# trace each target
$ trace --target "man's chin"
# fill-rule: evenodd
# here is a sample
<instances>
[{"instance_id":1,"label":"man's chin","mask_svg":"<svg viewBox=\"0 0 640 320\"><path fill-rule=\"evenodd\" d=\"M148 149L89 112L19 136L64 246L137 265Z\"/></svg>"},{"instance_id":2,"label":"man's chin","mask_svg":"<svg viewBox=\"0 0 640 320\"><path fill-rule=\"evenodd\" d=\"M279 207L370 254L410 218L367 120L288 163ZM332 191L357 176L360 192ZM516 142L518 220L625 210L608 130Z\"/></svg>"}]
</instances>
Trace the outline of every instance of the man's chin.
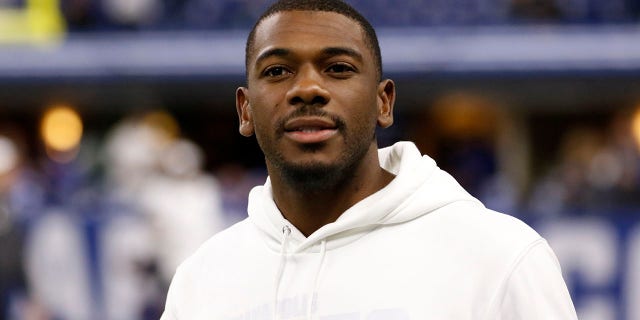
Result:
<instances>
[{"instance_id":1,"label":"man's chin","mask_svg":"<svg viewBox=\"0 0 640 320\"><path fill-rule=\"evenodd\" d=\"M326 163L318 161L309 161L311 162L297 163L289 163L283 164L282 169L283 173L288 176L293 176L297 177L301 179L309 179L312 177L316 177L320 175L331 175L335 172L340 170L339 166L333 165Z\"/></svg>"},{"instance_id":2,"label":"man's chin","mask_svg":"<svg viewBox=\"0 0 640 320\"><path fill-rule=\"evenodd\" d=\"M305 192L318 192L333 189L341 183L346 178L344 167L325 163L318 161L312 161L301 163L288 163L281 166L282 177L289 183L298 189Z\"/></svg>"}]
</instances>

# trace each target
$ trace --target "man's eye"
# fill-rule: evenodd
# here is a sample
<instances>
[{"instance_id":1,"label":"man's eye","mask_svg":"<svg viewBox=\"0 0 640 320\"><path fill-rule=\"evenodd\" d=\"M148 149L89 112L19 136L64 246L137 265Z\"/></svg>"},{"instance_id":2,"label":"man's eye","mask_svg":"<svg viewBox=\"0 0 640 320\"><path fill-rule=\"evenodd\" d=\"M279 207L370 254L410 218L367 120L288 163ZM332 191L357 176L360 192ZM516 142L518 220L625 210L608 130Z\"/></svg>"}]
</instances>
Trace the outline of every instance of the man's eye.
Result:
<instances>
[{"instance_id":1,"label":"man's eye","mask_svg":"<svg viewBox=\"0 0 640 320\"><path fill-rule=\"evenodd\" d=\"M339 64L334 64L330 66L327 70L328 72L333 73L339 73L354 72L355 70L353 67L347 64L341 63L337 63Z\"/></svg>"},{"instance_id":2,"label":"man's eye","mask_svg":"<svg viewBox=\"0 0 640 320\"><path fill-rule=\"evenodd\" d=\"M267 77L277 77L282 76L286 74L290 73L287 69L281 66L276 66L266 69L263 73L263 75Z\"/></svg>"}]
</instances>

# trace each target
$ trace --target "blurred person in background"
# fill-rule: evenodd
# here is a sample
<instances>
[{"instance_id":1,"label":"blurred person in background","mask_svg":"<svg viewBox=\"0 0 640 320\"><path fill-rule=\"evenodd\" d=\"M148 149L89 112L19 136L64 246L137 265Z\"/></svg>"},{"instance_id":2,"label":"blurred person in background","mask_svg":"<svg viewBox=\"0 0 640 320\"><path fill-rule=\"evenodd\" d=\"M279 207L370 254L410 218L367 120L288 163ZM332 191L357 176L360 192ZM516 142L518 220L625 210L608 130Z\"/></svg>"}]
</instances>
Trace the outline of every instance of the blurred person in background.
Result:
<instances>
[{"instance_id":1,"label":"blurred person in background","mask_svg":"<svg viewBox=\"0 0 640 320\"><path fill-rule=\"evenodd\" d=\"M92 291L91 274L90 268L91 264L87 255L87 245L83 227L83 221L79 218L76 209L69 206L48 206L30 229L25 254L25 268L28 276L29 288L33 301L42 307L48 316L43 319L54 319L77 320L88 319L97 311L95 297Z\"/></svg>"},{"instance_id":2,"label":"blurred person in background","mask_svg":"<svg viewBox=\"0 0 640 320\"><path fill-rule=\"evenodd\" d=\"M44 319L86 319L99 312L99 280L94 272L98 262L94 257L93 237L100 206L98 191L99 182L93 175L96 165L93 149L95 145L85 132L81 115L73 108L61 105L52 105L41 115L39 129L39 143L43 157L37 159L38 168L43 178L38 182L43 190L43 201L29 227L25 249L25 266L31 299L43 308L47 315Z\"/></svg>"},{"instance_id":3,"label":"blurred person in background","mask_svg":"<svg viewBox=\"0 0 640 320\"><path fill-rule=\"evenodd\" d=\"M103 253L102 257L105 297L105 309L108 319L152 319L160 317L160 310L154 310L163 303L165 297L157 292L165 292L178 264L188 256L203 242L212 235L227 226L221 203L221 192L216 178L203 172L203 156L200 148L190 141L180 136L178 124L171 115L163 111L154 111L126 118L114 127L107 139L105 150L110 197L115 210L102 232ZM142 309L147 314L142 317Z\"/></svg>"},{"instance_id":4,"label":"blurred person in background","mask_svg":"<svg viewBox=\"0 0 640 320\"><path fill-rule=\"evenodd\" d=\"M193 252L196 248L213 234L227 226L221 208L221 192L217 179L210 175L206 174L202 171L203 155L198 146L182 137L174 141L164 150L160 159L160 172L150 177L145 186L140 200L143 211L149 218L153 227L155 243L158 248L158 259L160 275L164 283L167 287L178 265Z\"/></svg>"},{"instance_id":5,"label":"blurred person in background","mask_svg":"<svg viewBox=\"0 0 640 320\"><path fill-rule=\"evenodd\" d=\"M248 38L246 50L247 86L236 89L236 103L242 136L255 136L264 154L269 175L264 185L254 188L249 195L248 218L211 238L178 268L171 285L162 319L280 319L333 317L344 319L376 318L385 319L502 319L577 319L556 258L544 239L521 221L485 208L427 156L422 156L412 142L401 142L379 150L375 131L377 126L384 128L392 125L396 88L391 79L383 79L380 52L375 32L367 20L342 0L302 1L277 1L258 20Z\"/></svg>"},{"instance_id":6,"label":"blurred person in background","mask_svg":"<svg viewBox=\"0 0 640 320\"><path fill-rule=\"evenodd\" d=\"M26 271L26 243L29 230L44 206L45 197L41 178L31 167L27 160L25 138L21 129L3 122L0 126L0 290L0 319L26 319L43 317L47 314L45 308L35 299L30 291L30 280Z\"/></svg>"},{"instance_id":7,"label":"blurred person in background","mask_svg":"<svg viewBox=\"0 0 640 320\"><path fill-rule=\"evenodd\" d=\"M15 183L16 176L20 166L19 162L21 161L17 145L13 140L4 134L0 134L0 319L10 319L9 313L16 296L21 293L24 295L26 287L22 259L22 251L24 239L24 230L20 227L11 211L9 200L10 187Z\"/></svg>"}]
</instances>

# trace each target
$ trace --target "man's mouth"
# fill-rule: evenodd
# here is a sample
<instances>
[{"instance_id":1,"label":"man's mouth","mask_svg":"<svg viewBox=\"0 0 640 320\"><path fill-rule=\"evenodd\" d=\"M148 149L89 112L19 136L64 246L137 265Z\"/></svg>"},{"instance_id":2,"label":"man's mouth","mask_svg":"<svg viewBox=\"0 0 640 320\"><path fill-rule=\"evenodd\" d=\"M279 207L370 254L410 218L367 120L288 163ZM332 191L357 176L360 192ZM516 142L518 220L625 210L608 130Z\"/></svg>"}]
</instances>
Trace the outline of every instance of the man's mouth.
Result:
<instances>
[{"instance_id":1,"label":"man's mouth","mask_svg":"<svg viewBox=\"0 0 640 320\"><path fill-rule=\"evenodd\" d=\"M285 128L285 136L296 142L305 144L320 143L329 139L338 132L336 124L332 121L328 119L319 117L299 117L291 120L285 123L284 130Z\"/></svg>"}]
</instances>

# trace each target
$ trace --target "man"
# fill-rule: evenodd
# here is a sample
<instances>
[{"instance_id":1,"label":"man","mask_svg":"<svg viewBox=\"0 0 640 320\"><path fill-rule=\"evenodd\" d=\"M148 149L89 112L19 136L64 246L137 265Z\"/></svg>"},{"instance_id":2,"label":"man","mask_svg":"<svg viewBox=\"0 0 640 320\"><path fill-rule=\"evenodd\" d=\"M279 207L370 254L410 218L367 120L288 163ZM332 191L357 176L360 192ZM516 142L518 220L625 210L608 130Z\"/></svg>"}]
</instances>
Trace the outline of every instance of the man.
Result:
<instances>
[{"instance_id":1,"label":"man","mask_svg":"<svg viewBox=\"0 0 640 320\"><path fill-rule=\"evenodd\" d=\"M249 218L214 236L178 268L173 280L162 319L566 319L577 319L556 258L546 242L534 231L515 218L488 210L407 141L378 151L375 128L391 126L396 85L389 79L382 80L380 52L375 33L368 22L357 12L339 0L286 0L275 3L259 20L248 38L246 50L247 85L236 92L241 135L255 135L265 157L269 177L263 186L255 187L249 195Z\"/></svg>"}]
</instances>

